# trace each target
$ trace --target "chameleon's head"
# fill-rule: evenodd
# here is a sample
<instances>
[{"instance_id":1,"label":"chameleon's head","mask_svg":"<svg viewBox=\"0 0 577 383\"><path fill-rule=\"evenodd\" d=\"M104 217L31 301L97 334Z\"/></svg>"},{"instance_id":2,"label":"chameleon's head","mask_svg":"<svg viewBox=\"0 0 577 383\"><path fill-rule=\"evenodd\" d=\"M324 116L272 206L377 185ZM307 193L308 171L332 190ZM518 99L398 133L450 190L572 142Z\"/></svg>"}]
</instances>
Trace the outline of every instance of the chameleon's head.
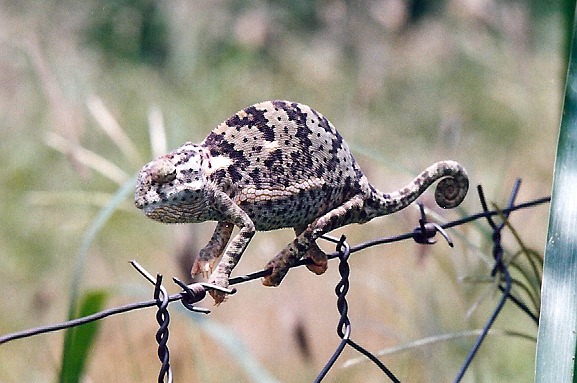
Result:
<instances>
[{"instance_id":1,"label":"chameleon's head","mask_svg":"<svg viewBox=\"0 0 577 383\"><path fill-rule=\"evenodd\" d=\"M207 156L205 149L192 143L187 143L173 151L159 157L148 163L140 170L137 181L135 193L135 205L149 217L155 220L166 223L191 223L205 221L209 208L206 196L206 177L203 170L203 162Z\"/></svg>"}]
</instances>

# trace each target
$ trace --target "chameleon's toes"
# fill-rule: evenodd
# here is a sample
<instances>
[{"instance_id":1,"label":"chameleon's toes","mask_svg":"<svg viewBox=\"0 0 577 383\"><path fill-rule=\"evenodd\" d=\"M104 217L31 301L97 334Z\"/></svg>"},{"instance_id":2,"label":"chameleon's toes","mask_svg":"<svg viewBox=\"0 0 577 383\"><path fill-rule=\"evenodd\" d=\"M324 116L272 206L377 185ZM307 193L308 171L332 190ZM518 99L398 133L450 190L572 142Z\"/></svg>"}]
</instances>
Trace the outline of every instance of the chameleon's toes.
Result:
<instances>
[{"instance_id":1,"label":"chameleon's toes","mask_svg":"<svg viewBox=\"0 0 577 383\"><path fill-rule=\"evenodd\" d=\"M309 270L318 275L323 274L327 270L328 266L328 259L326 254L315 244L307 251L306 256L307 259L311 259L313 263L307 264L305 265Z\"/></svg>"},{"instance_id":2,"label":"chameleon's toes","mask_svg":"<svg viewBox=\"0 0 577 383\"><path fill-rule=\"evenodd\" d=\"M212 271L212 262L204 260L199 256L197 256L194 261L191 271L191 274L193 277L199 274L201 274L203 278L208 278Z\"/></svg>"},{"instance_id":3,"label":"chameleon's toes","mask_svg":"<svg viewBox=\"0 0 577 383\"><path fill-rule=\"evenodd\" d=\"M219 305L227 299L227 294L223 292L216 290L210 290L209 293L213 299L215 303L215 307Z\"/></svg>"},{"instance_id":4,"label":"chameleon's toes","mask_svg":"<svg viewBox=\"0 0 577 383\"><path fill-rule=\"evenodd\" d=\"M268 269L272 268L272 271L270 275L266 276L262 279L262 284L265 286L271 287L275 287L279 285L284 277L288 271L288 270L283 269L275 266L271 266L270 264L266 266Z\"/></svg>"},{"instance_id":5,"label":"chameleon's toes","mask_svg":"<svg viewBox=\"0 0 577 383\"><path fill-rule=\"evenodd\" d=\"M203 261L199 260L198 255L194 260L193 265L191 271L191 276L194 276L200 274L203 267L202 262Z\"/></svg>"},{"instance_id":6,"label":"chameleon's toes","mask_svg":"<svg viewBox=\"0 0 577 383\"><path fill-rule=\"evenodd\" d=\"M280 281L278 281L270 275L268 276L267 276L262 279L262 283L264 286L271 287L275 287L279 285L280 283Z\"/></svg>"},{"instance_id":7,"label":"chameleon's toes","mask_svg":"<svg viewBox=\"0 0 577 383\"><path fill-rule=\"evenodd\" d=\"M208 281L209 284L213 284L222 288L227 289L229 286L228 276L220 274L215 272L210 277ZM218 305L226 300L227 294L223 292L218 290L210 289L209 293L215 301L215 305L219 306Z\"/></svg>"},{"instance_id":8,"label":"chameleon's toes","mask_svg":"<svg viewBox=\"0 0 577 383\"><path fill-rule=\"evenodd\" d=\"M311 271L317 275L321 275L321 274L325 273L328 268L328 262L324 262L323 264L318 264L314 263L308 264L306 265L307 269Z\"/></svg>"}]
</instances>

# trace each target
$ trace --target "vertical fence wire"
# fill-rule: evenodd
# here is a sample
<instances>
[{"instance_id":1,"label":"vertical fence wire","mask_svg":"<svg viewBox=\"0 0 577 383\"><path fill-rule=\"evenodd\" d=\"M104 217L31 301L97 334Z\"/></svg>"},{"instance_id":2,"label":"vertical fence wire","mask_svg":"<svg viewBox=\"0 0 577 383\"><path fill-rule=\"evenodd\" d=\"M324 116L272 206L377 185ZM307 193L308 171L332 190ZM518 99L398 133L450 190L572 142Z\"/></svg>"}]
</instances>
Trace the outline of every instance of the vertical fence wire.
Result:
<instances>
[{"instance_id":1,"label":"vertical fence wire","mask_svg":"<svg viewBox=\"0 0 577 383\"><path fill-rule=\"evenodd\" d=\"M158 378L158 383L172 383L173 379L169 358L169 350L167 344L168 344L170 315L168 309L168 295L166 290L162 283L162 274L157 274L154 293L154 298L157 302L158 309L156 314L156 318L159 328L156 334L156 338L158 345L158 349L157 353L161 363L161 367Z\"/></svg>"},{"instance_id":2,"label":"vertical fence wire","mask_svg":"<svg viewBox=\"0 0 577 383\"><path fill-rule=\"evenodd\" d=\"M347 344L370 359L375 364L387 375L392 382L400 382L395 376L377 357L350 339L351 331L351 324L348 315L348 303L346 297L350 286L349 282L350 268L348 262L350 254L350 245L346 242L346 238L343 234L337 242L336 248L339 255L339 273L341 278L334 289L337 296L337 307L340 317L337 327L337 333L341 339L341 341L337 348L327 363L314 381L316 383L321 382L332 367L340 355Z\"/></svg>"}]
</instances>

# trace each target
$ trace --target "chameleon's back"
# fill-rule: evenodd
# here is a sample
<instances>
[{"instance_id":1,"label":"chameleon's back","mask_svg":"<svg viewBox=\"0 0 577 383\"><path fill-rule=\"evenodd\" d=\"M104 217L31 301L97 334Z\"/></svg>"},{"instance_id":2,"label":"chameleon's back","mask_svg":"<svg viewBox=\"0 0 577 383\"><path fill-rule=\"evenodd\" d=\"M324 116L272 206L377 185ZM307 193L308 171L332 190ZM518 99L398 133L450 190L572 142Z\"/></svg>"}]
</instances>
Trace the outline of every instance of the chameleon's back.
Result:
<instances>
[{"instance_id":1,"label":"chameleon's back","mask_svg":"<svg viewBox=\"0 0 577 383\"><path fill-rule=\"evenodd\" d=\"M340 135L326 118L306 105L284 101L267 101L242 110L217 127L201 144L209 150L212 158L223 158L228 166L212 173L209 178L231 197L253 219L257 230L269 230L284 227L296 227L309 224L315 218L338 205L360 191L359 179L363 176L348 147Z\"/></svg>"}]
</instances>

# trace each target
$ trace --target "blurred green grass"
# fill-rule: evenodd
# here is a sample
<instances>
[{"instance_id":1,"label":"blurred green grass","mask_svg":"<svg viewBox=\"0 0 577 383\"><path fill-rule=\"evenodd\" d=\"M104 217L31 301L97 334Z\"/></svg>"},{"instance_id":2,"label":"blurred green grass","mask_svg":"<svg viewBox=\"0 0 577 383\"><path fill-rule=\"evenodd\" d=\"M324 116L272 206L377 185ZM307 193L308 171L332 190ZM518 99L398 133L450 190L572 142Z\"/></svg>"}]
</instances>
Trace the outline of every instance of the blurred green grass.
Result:
<instances>
[{"instance_id":1,"label":"blurred green grass","mask_svg":"<svg viewBox=\"0 0 577 383\"><path fill-rule=\"evenodd\" d=\"M113 0L105 2L3 2L0 6L0 196L0 261L0 287L8 300L0 320L0 333L65 319L74 271L74 258L94 217L118 188L118 184L79 162L73 151L82 145L131 175L142 165L124 153L103 131L87 103L96 95L137 147L141 162L152 156L148 135L148 116L155 106L163 113L169 149L188 141L200 141L216 125L244 106L267 99L284 98L307 103L327 116L345 137L369 178L381 189L392 190L406 183L416 171L445 156L461 162L469 171L473 184L482 183L488 198L502 205L516 176L524 178L519 200L546 195L550 189L564 73L564 12L556 6L533 2L443 2L420 13L391 0L357 5L342 1L310 2L223 2L178 1L167 3ZM469 318L464 316L488 287L463 281L487 276L490 268L479 254L490 254L489 238L471 226L458 229L463 240L451 252L441 245L424 249L408 242L369 250L351 259L353 285L349 299L354 340L373 351L422 338L481 327L496 298L490 293ZM338 277L333 263L322 278L294 269L279 289L265 289L258 283L247 284L209 317L234 332L267 370L282 381L311 381L337 345L334 287ZM152 272L183 276L187 267L178 255L194 253L208 238L212 225L163 226L145 219L127 200L127 208L116 211L90 247L81 288L147 285L126 263L135 257ZM141 381L158 374L153 311L105 320L86 372L94 382L117 376L124 381ZM222 348L196 326L176 316L171 327L171 360L178 381L232 381L244 372ZM63 334L53 334L0 346L0 381L53 381L58 372ZM532 381L535 344L495 336L484 345L468 377L469 381ZM392 356L383 360L405 381L448 381L454 376L473 339L467 338ZM409 211L343 230L352 243L409 230L416 224L416 211ZM287 231L257 234L235 274L260 269L293 235ZM511 222L529 247L542 249L545 240L547 208L513 214ZM332 371L326 381L381 381L371 366ZM513 308L507 308L497 326L537 334L533 324ZM311 361L302 359L293 331L302 323L313 348ZM72 143L66 156L46 145L48 134L58 134ZM134 295L118 292L109 305L135 299ZM464 202L467 212L480 209L473 194ZM504 238L513 252L519 248L512 236ZM346 350L343 361L357 354Z\"/></svg>"},{"instance_id":2,"label":"blurred green grass","mask_svg":"<svg viewBox=\"0 0 577 383\"><path fill-rule=\"evenodd\" d=\"M577 156L575 136L577 132L577 95L575 88L577 77L577 24L573 22L571 47L569 56L562 115L556 155L547 240L545 251L546 255L543 271L542 308L538 337L538 346L536 354L536 366L535 383L548 382L552 380L572 382L577 380L575 376L575 355L576 349L575 338L566 334L575 334L575 314L577 310L575 298L576 270L575 229L577 218L574 202L575 177Z\"/></svg>"}]
</instances>

